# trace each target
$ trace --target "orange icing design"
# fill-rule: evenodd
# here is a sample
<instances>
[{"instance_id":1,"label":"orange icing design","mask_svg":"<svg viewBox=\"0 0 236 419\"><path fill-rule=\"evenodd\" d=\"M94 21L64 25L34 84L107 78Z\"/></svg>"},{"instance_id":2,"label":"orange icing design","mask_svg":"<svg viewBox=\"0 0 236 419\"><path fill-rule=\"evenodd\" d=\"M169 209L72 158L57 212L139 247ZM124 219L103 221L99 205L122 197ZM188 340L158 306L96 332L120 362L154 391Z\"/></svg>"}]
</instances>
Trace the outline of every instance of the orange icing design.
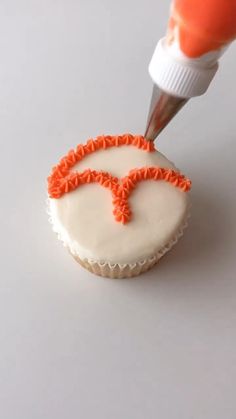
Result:
<instances>
[{"instance_id":1,"label":"orange icing design","mask_svg":"<svg viewBox=\"0 0 236 419\"><path fill-rule=\"evenodd\" d=\"M129 134L120 136L102 136L88 140L86 145L78 145L76 149L71 151L64 157L60 160L59 164L52 169L52 172L48 179L48 189L49 197L58 199L66 193L70 192L87 183L98 183L111 191L113 199L114 210L113 211L116 221L121 222L124 224L130 221L132 215L128 201L130 195L139 182L147 180L164 180L179 188L185 192L191 189L191 181L178 172L168 169L157 167L146 167L131 170L128 175L120 180L106 172L87 169L83 172L71 171L72 167L88 155L101 149L105 149L111 147L118 147L124 145L132 145L147 152L151 152L156 151L153 142L147 140L141 136L133 136Z\"/></svg>"}]
</instances>

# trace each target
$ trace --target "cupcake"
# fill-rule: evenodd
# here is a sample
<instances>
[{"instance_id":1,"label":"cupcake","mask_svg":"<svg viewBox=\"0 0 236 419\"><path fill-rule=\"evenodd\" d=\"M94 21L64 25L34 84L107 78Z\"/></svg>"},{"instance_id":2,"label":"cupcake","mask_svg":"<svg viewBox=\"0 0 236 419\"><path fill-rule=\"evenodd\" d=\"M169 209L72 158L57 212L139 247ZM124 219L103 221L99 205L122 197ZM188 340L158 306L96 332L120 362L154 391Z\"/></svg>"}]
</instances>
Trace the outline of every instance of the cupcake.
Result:
<instances>
[{"instance_id":1,"label":"cupcake","mask_svg":"<svg viewBox=\"0 0 236 419\"><path fill-rule=\"evenodd\" d=\"M79 144L75 150L71 150L53 169L48 179L48 209L53 229L77 262L85 268L98 275L113 278L119 278L135 276L149 269L177 242L187 224L187 220L189 213L189 198L188 193L192 183L165 157L155 149L153 142L147 141L144 137L126 134L118 136L103 136L88 140L85 145Z\"/></svg>"}]
</instances>

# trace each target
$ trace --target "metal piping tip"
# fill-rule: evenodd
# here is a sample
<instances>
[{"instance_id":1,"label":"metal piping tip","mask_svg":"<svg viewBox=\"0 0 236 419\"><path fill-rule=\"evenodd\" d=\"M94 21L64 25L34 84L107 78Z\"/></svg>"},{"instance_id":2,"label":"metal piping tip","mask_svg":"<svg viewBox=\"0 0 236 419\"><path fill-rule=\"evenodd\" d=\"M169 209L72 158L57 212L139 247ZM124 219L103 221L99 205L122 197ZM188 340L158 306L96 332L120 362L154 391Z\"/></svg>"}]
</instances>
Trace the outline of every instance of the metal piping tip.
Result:
<instances>
[{"instance_id":1,"label":"metal piping tip","mask_svg":"<svg viewBox=\"0 0 236 419\"><path fill-rule=\"evenodd\" d=\"M158 86L154 84L152 96L147 123L146 130L144 135L147 140L154 141L159 134L172 119L177 113L186 103L188 99L173 96L161 90Z\"/></svg>"}]
</instances>

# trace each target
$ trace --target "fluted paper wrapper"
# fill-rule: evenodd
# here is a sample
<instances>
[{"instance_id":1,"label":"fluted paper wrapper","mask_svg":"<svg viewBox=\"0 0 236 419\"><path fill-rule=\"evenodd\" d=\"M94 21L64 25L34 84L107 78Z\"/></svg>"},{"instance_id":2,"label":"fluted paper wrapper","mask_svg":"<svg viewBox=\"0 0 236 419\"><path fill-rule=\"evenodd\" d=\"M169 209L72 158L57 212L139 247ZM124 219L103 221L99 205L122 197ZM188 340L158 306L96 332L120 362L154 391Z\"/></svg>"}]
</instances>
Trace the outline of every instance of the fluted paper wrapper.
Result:
<instances>
[{"instance_id":1,"label":"fluted paper wrapper","mask_svg":"<svg viewBox=\"0 0 236 419\"><path fill-rule=\"evenodd\" d=\"M184 223L181 227L176 235L164 246L157 253L157 254L131 264L112 264L108 262L101 263L97 261L85 259L83 260L77 255L71 253L74 258L78 263L91 272L97 275L104 277L121 279L122 278L128 278L137 276L147 271L155 265L165 253L169 251L177 242L179 238L183 235L184 230L188 225L187 219L189 218L189 214Z\"/></svg>"},{"instance_id":2,"label":"fluted paper wrapper","mask_svg":"<svg viewBox=\"0 0 236 419\"><path fill-rule=\"evenodd\" d=\"M69 251L75 260L82 266L89 271L97 275L104 277L121 279L122 278L128 278L137 276L147 271L155 265L165 253L169 251L177 242L183 234L183 232L188 225L188 220L190 216L190 204L189 206L187 214L184 221L175 235L175 236L155 254L148 257L144 259L131 264L127 263L125 264L105 262L96 261L91 259L81 259L78 254L74 254L55 229L53 221L50 212L49 202L47 199L47 212L49 216L49 221L52 226L53 230L57 233L58 239L62 241L65 247L67 247Z\"/></svg>"}]
</instances>

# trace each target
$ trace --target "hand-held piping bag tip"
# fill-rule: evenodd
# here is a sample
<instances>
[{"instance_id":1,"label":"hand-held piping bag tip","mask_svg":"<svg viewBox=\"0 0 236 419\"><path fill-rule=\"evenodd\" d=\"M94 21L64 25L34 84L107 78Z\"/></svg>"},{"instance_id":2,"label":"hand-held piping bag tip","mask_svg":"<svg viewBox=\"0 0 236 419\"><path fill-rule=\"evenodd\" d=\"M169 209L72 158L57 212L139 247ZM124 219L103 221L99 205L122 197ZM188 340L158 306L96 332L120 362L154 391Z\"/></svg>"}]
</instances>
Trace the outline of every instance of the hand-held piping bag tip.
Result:
<instances>
[{"instance_id":1,"label":"hand-held piping bag tip","mask_svg":"<svg viewBox=\"0 0 236 419\"><path fill-rule=\"evenodd\" d=\"M155 139L176 114L185 104L189 100L185 98L176 97L169 94L158 88L158 86L154 84L153 91L148 118L146 130L144 135L147 140L154 141Z\"/></svg>"},{"instance_id":2,"label":"hand-held piping bag tip","mask_svg":"<svg viewBox=\"0 0 236 419\"><path fill-rule=\"evenodd\" d=\"M149 72L154 84L159 87L159 90L155 87L145 135L147 139L153 140L186 102L190 98L204 94L211 82L218 68L218 61L229 45L236 37L236 0L187 0L172 0L170 15L166 37L160 40L157 45L149 66Z\"/></svg>"},{"instance_id":3,"label":"hand-held piping bag tip","mask_svg":"<svg viewBox=\"0 0 236 419\"><path fill-rule=\"evenodd\" d=\"M159 41L155 50L149 66L149 72L154 84L153 94L150 109L145 136L147 139L154 140L162 130L191 97L198 96L205 93L213 78L218 68L218 64L217 60L219 56L220 52L209 54L198 59L190 59L184 56L176 44L169 46L165 37Z\"/></svg>"}]
</instances>

